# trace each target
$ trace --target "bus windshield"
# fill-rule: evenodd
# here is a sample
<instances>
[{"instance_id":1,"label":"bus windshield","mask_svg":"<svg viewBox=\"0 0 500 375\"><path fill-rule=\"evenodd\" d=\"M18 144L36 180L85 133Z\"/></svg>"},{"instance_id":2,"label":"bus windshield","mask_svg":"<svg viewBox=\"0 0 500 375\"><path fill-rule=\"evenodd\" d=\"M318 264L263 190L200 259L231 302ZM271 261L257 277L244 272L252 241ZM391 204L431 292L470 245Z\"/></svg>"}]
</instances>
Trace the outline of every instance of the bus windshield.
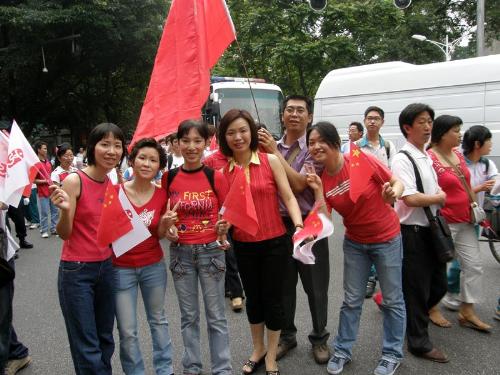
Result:
<instances>
[{"instance_id":1,"label":"bus windshield","mask_svg":"<svg viewBox=\"0 0 500 375\"><path fill-rule=\"evenodd\" d=\"M283 97L281 92L276 90L252 89L259 114L258 118L251 94L250 89L234 88L222 88L215 91L219 94L220 106L220 115L222 116L229 110L234 108L248 110L257 123L260 118L260 123L264 124L272 134L279 137L281 133L280 114L280 107Z\"/></svg>"}]
</instances>

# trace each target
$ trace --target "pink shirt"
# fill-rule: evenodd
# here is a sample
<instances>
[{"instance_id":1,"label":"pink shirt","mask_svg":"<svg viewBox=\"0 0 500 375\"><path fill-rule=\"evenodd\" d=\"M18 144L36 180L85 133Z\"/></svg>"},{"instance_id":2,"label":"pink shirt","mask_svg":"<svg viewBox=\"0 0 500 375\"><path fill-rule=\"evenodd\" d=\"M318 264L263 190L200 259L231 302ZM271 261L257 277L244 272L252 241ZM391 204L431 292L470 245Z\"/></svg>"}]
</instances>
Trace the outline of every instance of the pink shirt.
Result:
<instances>
[{"instance_id":1,"label":"pink shirt","mask_svg":"<svg viewBox=\"0 0 500 375\"><path fill-rule=\"evenodd\" d=\"M81 188L80 195L77 201L73 224L72 232L69 238L63 242L61 260L66 261L96 262L105 260L111 257L112 252L109 246L102 247L97 245L96 241L97 237L97 230L101 215L103 202L108 180L107 176L103 182L94 180L81 171L77 171L81 182Z\"/></svg>"}]
</instances>

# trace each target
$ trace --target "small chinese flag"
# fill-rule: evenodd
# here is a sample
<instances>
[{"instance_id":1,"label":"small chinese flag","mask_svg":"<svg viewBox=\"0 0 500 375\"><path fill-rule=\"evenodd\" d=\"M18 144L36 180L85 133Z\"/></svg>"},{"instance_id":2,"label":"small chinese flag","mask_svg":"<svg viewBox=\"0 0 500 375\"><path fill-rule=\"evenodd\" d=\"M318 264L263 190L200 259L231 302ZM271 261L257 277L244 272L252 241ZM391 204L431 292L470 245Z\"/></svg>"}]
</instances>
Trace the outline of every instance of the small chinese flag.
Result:
<instances>
[{"instance_id":1,"label":"small chinese flag","mask_svg":"<svg viewBox=\"0 0 500 375\"><path fill-rule=\"evenodd\" d=\"M349 171L350 181L350 188L349 193L351 200L355 203L366 188L368 183L374 172L373 167L368 158L359 148L355 143L351 143L350 146Z\"/></svg>"},{"instance_id":2,"label":"small chinese flag","mask_svg":"<svg viewBox=\"0 0 500 375\"><path fill-rule=\"evenodd\" d=\"M130 232L133 228L129 217L124 210L118 198L118 193L110 181L109 181L106 189L101 216L97 232L97 244L100 246L106 246Z\"/></svg>"},{"instance_id":3,"label":"small chinese flag","mask_svg":"<svg viewBox=\"0 0 500 375\"><path fill-rule=\"evenodd\" d=\"M228 193L220 211L222 218L241 230L246 232L253 236L257 234L259 228L256 211L248 182L242 168L234 166L234 178Z\"/></svg>"}]
</instances>

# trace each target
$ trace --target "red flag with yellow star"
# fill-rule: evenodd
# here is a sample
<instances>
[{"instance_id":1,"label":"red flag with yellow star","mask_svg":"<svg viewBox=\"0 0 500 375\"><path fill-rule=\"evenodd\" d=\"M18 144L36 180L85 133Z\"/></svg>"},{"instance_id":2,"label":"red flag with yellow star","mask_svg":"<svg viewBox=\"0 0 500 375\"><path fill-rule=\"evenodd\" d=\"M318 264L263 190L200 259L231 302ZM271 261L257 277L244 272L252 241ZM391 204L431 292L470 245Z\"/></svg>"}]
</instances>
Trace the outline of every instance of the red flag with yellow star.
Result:
<instances>
[{"instance_id":1,"label":"red flag with yellow star","mask_svg":"<svg viewBox=\"0 0 500 375\"><path fill-rule=\"evenodd\" d=\"M118 192L109 180L108 183L105 194L103 204L101 216L97 231L97 244L100 246L107 246L131 231L133 228L131 220L123 208L119 200Z\"/></svg>"},{"instance_id":2,"label":"red flag with yellow star","mask_svg":"<svg viewBox=\"0 0 500 375\"><path fill-rule=\"evenodd\" d=\"M355 143L351 143L350 146L349 171L350 184L349 193L351 200L355 203L359 197L365 190L369 181L373 174L374 170L372 165L368 158Z\"/></svg>"},{"instance_id":3,"label":"red flag with yellow star","mask_svg":"<svg viewBox=\"0 0 500 375\"><path fill-rule=\"evenodd\" d=\"M241 230L246 232L253 236L257 234L259 228L256 211L251 193L249 184L246 178L245 173L242 168L235 166L235 175L228 193L220 211L222 218Z\"/></svg>"}]
</instances>

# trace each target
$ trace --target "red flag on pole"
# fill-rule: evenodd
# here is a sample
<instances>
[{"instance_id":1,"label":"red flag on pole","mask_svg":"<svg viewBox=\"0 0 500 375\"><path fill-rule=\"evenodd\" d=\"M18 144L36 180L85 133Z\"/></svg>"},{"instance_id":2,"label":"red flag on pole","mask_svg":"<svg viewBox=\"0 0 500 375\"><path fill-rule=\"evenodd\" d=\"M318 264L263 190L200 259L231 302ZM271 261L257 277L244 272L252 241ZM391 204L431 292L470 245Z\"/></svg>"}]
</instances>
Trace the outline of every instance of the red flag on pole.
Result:
<instances>
[{"instance_id":1,"label":"red flag on pole","mask_svg":"<svg viewBox=\"0 0 500 375\"><path fill-rule=\"evenodd\" d=\"M349 172L350 184L349 193L351 200L355 203L366 188L368 183L374 172L373 167L367 156L363 153L355 143L351 143L350 146Z\"/></svg>"},{"instance_id":2,"label":"red flag on pole","mask_svg":"<svg viewBox=\"0 0 500 375\"><path fill-rule=\"evenodd\" d=\"M192 118L200 118L201 108L206 101L209 94L210 78L210 70L216 63L224 51L236 37L234 28L225 0L173 0L159 46L148 89L136 130L131 144L144 137L160 138L170 134L175 131L181 121Z\"/></svg>"},{"instance_id":3,"label":"red flag on pole","mask_svg":"<svg viewBox=\"0 0 500 375\"><path fill-rule=\"evenodd\" d=\"M118 193L110 181L109 181L106 189L101 216L97 231L97 244L100 246L106 246L128 233L133 229L130 218L124 210L119 200Z\"/></svg>"},{"instance_id":4,"label":"red flag on pole","mask_svg":"<svg viewBox=\"0 0 500 375\"><path fill-rule=\"evenodd\" d=\"M249 185L244 172L241 167L235 167L234 173L235 175L232 184L220 211L222 218L241 230L246 232L253 236L257 234L259 227L255 208Z\"/></svg>"}]
</instances>

